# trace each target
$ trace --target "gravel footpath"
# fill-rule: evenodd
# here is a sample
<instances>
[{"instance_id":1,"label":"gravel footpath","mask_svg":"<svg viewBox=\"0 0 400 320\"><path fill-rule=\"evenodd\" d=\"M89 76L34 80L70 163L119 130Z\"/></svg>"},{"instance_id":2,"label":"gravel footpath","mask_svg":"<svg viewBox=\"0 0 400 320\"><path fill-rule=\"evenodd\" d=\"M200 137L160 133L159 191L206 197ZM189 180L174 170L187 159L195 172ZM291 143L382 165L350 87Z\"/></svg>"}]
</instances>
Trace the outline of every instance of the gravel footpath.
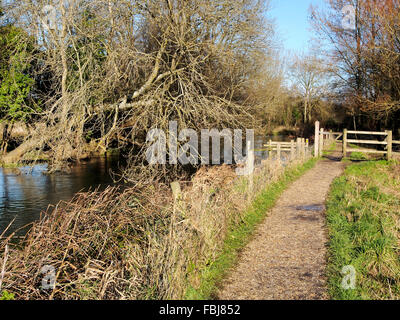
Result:
<instances>
[{"instance_id":1,"label":"gravel footpath","mask_svg":"<svg viewBox=\"0 0 400 320\"><path fill-rule=\"evenodd\" d=\"M325 201L331 184L334 179L343 173L344 164L337 161L340 155L336 153L328 159L318 162L316 166L291 185L282 195L268 217L258 228L254 238L243 251L238 264L223 284L218 296L222 300L269 300L273 299L296 300L315 300L328 299L325 276L327 236L325 218Z\"/></svg>"}]
</instances>

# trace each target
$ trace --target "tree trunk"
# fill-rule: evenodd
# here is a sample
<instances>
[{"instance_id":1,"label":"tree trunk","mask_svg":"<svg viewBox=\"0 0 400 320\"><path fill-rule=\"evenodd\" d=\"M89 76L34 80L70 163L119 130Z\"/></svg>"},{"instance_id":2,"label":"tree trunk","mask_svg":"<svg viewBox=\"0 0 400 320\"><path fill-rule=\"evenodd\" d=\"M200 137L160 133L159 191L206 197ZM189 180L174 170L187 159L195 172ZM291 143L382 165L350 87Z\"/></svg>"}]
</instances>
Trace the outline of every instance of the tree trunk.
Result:
<instances>
[{"instance_id":1,"label":"tree trunk","mask_svg":"<svg viewBox=\"0 0 400 320\"><path fill-rule=\"evenodd\" d=\"M307 97L304 101L304 124L308 123L307 122L308 105Z\"/></svg>"},{"instance_id":2,"label":"tree trunk","mask_svg":"<svg viewBox=\"0 0 400 320\"><path fill-rule=\"evenodd\" d=\"M19 147L12 151L2 157L1 162L4 164L11 164L19 162L24 155L28 152L32 150L40 143L40 138L34 139L33 138L28 140L19 146Z\"/></svg>"}]
</instances>

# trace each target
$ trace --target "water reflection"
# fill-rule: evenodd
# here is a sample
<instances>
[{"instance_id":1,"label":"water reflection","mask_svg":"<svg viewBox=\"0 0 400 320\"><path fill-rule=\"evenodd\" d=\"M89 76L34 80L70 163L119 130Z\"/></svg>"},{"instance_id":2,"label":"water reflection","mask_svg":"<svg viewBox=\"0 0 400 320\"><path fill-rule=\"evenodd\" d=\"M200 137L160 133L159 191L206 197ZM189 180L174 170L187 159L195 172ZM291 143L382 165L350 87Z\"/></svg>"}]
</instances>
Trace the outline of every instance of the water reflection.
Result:
<instances>
[{"instance_id":1,"label":"water reflection","mask_svg":"<svg viewBox=\"0 0 400 320\"><path fill-rule=\"evenodd\" d=\"M38 165L32 168L28 167L17 169L6 169L0 168L0 235L14 218L15 220L10 231L16 230L38 219L42 210L46 210L49 205L55 205L61 200L70 200L77 192L82 191L92 190L98 187L102 190L108 186L114 184L111 173L119 171L122 164L117 158L98 158L75 166L67 173L57 173L49 175L45 174L47 169L47 165Z\"/></svg>"},{"instance_id":2,"label":"water reflection","mask_svg":"<svg viewBox=\"0 0 400 320\"><path fill-rule=\"evenodd\" d=\"M267 150L266 144L268 144L270 140L274 142L290 142L291 138L288 136L277 135L275 136L259 136L255 138L255 151L256 165L260 165L262 160L265 160L270 158L271 157L275 160L277 155L275 151L271 152ZM281 160L286 163L289 159L290 153L286 151L282 151L281 154Z\"/></svg>"}]
</instances>

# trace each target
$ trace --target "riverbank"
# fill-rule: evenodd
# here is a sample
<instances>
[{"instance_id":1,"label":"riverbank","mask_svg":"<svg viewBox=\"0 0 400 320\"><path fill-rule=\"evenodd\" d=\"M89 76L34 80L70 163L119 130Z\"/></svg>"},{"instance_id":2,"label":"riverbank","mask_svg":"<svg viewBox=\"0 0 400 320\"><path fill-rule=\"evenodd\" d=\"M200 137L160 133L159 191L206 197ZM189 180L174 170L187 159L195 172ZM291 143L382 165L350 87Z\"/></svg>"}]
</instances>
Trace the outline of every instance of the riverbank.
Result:
<instances>
[{"instance_id":1,"label":"riverbank","mask_svg":"<svg viewBox=\"0 0 400 320\"><path fill-rule=\"evenodd\" d=\"M76 193L92 190L96 190L100 191L104 190L109 186L114 186L118 185L124 187L130 186L122 181L114 181L114 175L119 174L125 164L123 160L118 157L103 157L81 162L72 166L61 172L56 172L49 174L48 167L46 163L37 164L33 166L29 166L14 168L0 168L0 235L12 223L5 236L17 231L18 236L24 236L33 222L39 220L42 211L46 211L49 206L54 207L61 201L69 202L74 197Z\"/></svg>"},{"instance_id":2,"label":"riverbank","mask_svg":"<svg viewBox=\"0 0 400 320\"><path fill-rule=\"evenodd\" d=\"M400 299L400 281L399 240L400 236L399 225L400 199L400 166L397 162L376 161L355 163L347 167L344 175L334 181L327 204L327 219L329 231L329 263L327 272L329 280L329 290L331 298L336 299ZM342 274L343 268L349 266L346 271L355 270L354 289L352 289L351 273ZM347 281L342 286L343 278Z\"/></svg>"},{"instance_id":3,"label":"riverbank","mask_svg":"<svg viewBox=\"0 0 400 320\"><path fill-rule=\"evenodd\" d=\"M51 152L47 151L33 151L20 155L18 148L24 145L23 144L5 154L0 157L0 168L10 168L12 169L30 165L34 165L38 163L44 163L51 164L53 159ZM121 154L120 150L116 149L103 149L94 143L90 143L85 145L80 153L76 153L73 157L69 157L61 160L63 161L63 166L59 166L53 169L53 171L60 171L68 167L68 163L79 163L82 161L89 161L93 159L99 158L103 158L119 156Z\"/></svg>"}]
</instances>

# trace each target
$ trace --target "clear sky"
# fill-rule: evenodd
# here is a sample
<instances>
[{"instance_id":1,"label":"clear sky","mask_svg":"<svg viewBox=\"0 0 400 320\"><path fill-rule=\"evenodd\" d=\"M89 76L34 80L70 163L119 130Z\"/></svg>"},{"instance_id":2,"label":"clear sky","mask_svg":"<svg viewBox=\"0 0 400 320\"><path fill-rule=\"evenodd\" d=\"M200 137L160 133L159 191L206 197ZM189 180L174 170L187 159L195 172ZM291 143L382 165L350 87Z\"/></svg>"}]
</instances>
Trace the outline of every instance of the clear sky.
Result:
<instances>
[{"instance_id":1,"label":"clear sky","mask_svg":"<svg viewBox=\"0 0 400 320\"><path fill-rule=\"evenodd\" d=\"M271 0L272 9L269 15L270 17L275 19L278 34L283 40L284 49L297 52L302 51L306 51L309 46L308 43L312 36L312 32L309 20L309 10L310 5L317 5L321 7L324 7L325 0Z\"/></svg>"}]
</instances>

